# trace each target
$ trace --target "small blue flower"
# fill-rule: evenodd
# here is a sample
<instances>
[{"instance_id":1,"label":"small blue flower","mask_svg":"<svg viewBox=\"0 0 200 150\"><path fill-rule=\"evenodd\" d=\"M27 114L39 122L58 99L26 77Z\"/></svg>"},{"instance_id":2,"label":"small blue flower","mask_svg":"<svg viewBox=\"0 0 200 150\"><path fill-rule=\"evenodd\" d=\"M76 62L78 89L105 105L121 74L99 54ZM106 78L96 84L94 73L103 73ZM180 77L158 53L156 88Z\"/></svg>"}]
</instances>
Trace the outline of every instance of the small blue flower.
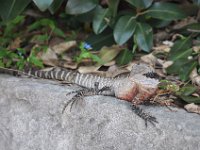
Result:
<instances>
[{"instance_id":1,"label":"small blue flower","mask_svg":"<svg viewBox=\"0 0 200 150\"><path fill-rule=\"evenodd\" d=\"M84 45L84 49L89 50L93 49L91 48L93 47L89 44L85 42L82 44Z\"/></svg>"}]
</instances>

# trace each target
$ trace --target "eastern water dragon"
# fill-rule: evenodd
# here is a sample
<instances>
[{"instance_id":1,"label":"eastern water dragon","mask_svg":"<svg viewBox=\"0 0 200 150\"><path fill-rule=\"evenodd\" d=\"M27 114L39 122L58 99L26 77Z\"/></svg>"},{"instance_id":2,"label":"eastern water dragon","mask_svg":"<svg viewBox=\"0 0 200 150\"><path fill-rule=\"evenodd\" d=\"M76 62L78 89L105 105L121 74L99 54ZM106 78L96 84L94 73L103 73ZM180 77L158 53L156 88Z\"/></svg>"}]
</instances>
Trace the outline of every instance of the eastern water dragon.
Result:
<instances>
[{"instance_id":1,"label":"eastern water dragon","mask_svg":"<svg viewBox=\"0 0 200 150\"><path fill-rule=\"evenodd\" d=\"M90 74L82 74L78 72L73 71L62 68L54 68L50 70L46 71L34 70L25 71L23 72L15 70L11 70L4 68L0 68L0 73L6 73L10 74L19 75L25 74L25 75L48 79L52 79L64 81L76 84L80 86L84 87L81 91L76 91L76 95L69 101L65 107L71 102L73 104L76 100L81 99L85 96L94 95L102 95L113 96L121 100L124 100L132 103L132 107L136 114L145 120L146 126L148 121L153 124L157 122L156 118L142 111L142 110L138 105L143 103L144 101L148 101L151 97L155 95L158 88L159 80L154 78L155 70L150 66L142 63L140 64L134 64L130 73L127 77L123 77L111 78Z\"/></svg>"}]
</instances>

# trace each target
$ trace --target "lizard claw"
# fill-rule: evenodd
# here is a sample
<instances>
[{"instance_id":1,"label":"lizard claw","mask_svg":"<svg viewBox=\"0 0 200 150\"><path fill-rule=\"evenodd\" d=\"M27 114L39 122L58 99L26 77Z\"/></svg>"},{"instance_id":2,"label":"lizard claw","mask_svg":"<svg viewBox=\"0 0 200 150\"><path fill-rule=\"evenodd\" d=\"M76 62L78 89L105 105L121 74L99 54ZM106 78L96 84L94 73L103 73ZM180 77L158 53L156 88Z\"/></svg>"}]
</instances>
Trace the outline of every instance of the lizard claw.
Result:
<instances>
[{"instance_id":1,"label":"lizard claw","mask_svg":"<svg viewBox=\"0 0 200 150\"><path fill-rule=\"evenodd\" d=\"M145 125L147 128L147 122L148 122L155 126L155 123L158 123L157 119L156 118L156 117L149 115L151 114L146 113L139 107L135 105L132 105L132 111L133 109L135 113L145 121Z\"/></svg>"},{"instance_id":2,"label":"lizard claw","mask_svg":"<svg viewBox=\"0 0 200 150\"><path fill-rule=\"evenodd\" d=\"M67 94L65 95L69 95L75 93L77 94L71 98L73 99L71 99L65 104L63 109L62 112L63 114L67 106L71 103L70 110L70 112L74 104L78 102L78 101L83 99L86 96L98 95L105 91L111 90L109 89L111 88L106 86L100 89L99 88L99 83L97 82L95 82L94 88L85 88L81 90L77 91L74 91L70 92Z\"/></svg>"},{"instance_id":3,"label":"lizard claw","mask_svg":"<svg viewBox=\"0 0 200 150\"><path fill-rule=\"evenodd\" d=\"M75 93L77 94L71 98L73 99L70 99L64 106L63 111L62 109L62 114L63 114L66 108L69 104L71 104L70 108L70 112L74 104L78 102L80 100L84 98L82 97L86 96L84 95L91 91L87 90L89 89L82 89L84 90L75 91L69 92L71 93L65 94L67 95Z\"/></svg>"}]
</instances>

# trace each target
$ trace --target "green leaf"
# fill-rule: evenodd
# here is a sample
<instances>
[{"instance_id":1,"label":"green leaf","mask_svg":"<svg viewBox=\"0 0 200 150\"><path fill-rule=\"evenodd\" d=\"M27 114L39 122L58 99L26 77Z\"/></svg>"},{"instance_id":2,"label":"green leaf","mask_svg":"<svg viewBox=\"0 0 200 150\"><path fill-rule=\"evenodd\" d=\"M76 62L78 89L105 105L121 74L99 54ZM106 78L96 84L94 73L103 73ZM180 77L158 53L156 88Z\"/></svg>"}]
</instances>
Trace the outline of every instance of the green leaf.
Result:
<instances>
[{"instance_id":1,"label":"green leaf","mask_svg":"<svg viewBox=\"0 0 200 150\"><path fill-rule=\"evenodd\" d=\"M49 9L50 13L53 14L60 8L62 3L63 3L63 0L54 0L48 9Z\"/></svg>"},{"instance_id":2,"label":"green leaf","mask_svg":"<svg viewBox=\"0 0 200 150\"><path fill-rule=\"evenodd\" d=\"M33 36L32 41L33 42L37 42L35 43L39 42L43 42L42 43L46 41L48 41L49 37L47 34L40 34L42 35L37 35Z\"/></svg>"},{"instance_id":3,"label":"green leaf","mask_svg":"<svg viewBox=\"0 0 200 150\"><path fill-rule=\"evenodd\" d=\"M111 15L113 18L117 16L118 5L119 5L120 0L109 0L108 2L108 6L109 10L111 13Z\"/></svg>"},{"instance_id":4,"label":"green leaf","mask_svg":"<svg viewBox=\"0 0 200 150\"><path fill-rule=\"evenodd\" d=\"M152 27L145 23L137 23L137 25L135 33L135 38L137 43L142 50L146 52L149 52L153 45L153 34Z\"/></svg>"},{"instance_id":5,"label":"green leaf","mask_svg":"<svg viewBox=\"0 0 200 150\"><path fill-rule=\"evenodd\" d=\"M188 38L186 38L176 41L171 49L169 54L168 59L173 61L177 60L181 58L186 58L186 60L188 56L191 55L192 51L192 49L190 49L192 46L192 40L189 36Z\"/></svg>"},{"instance_id":6,"label":"green leaf","mask_svg":"<svg viewBox=\"0 0 200 150\"><path fill-rule=\"evenodd\" d=\"M95 10L93 21L93 29L96 34L98 34L102 32L108 25L108 21L110 16L110 12L108 8L105 9L101 7L97 7Z\"/></svg>"},{"instance_id":7,"label":"green leaf","mask_svg":"<svg viewBox=\"0 0 200 150\"><path fill-rule=\"evenodd\" d=\"M8 53L8 50L1 48L0 51L0 59L3 59L1 58L7 57Z\"/></svg>"},{"instance_id":8,"label":"green leaf","mask_svg":"<svg viewBox=\"0 0 200 150\"><path fill-rule=\"evenodd\" d=\"M189 76L192 70L196 67L197 63L195 60L189 61L189 60L185 58L180 58L182 59L179 59L176 61L170 66L166 69L167 73L172 74L178 74L181 80L184 81L188 80L189 78Z\"/></svg>"},{"instance_id":9,"label":"green leaf","mask_svg":"<svg viewBox=\"0 0 200 150\"><path fill-rule=\"evenodd\" d=\"M126 65L127 64L132 60L134 55L130 50L126 49L122 51L121 51L116 58L116 63L121 66L122 65Z\"/></svg>"},{"instance_id":10,"label":"green leaf","mask_svg":"<svg viewBox=\"0 0 200 150\"><path fill-rule=\"evenodd\" d=\"M151 18L147 23L153 27L154 29L154 27L157 28L162 28L168 26L171 22L172 21L165 20L161 20L153 18Z\"/></svg>"},{"instance_id":11,"label":"green leaf","mask_svg":"<svg viewBox=\"0 0 200 150\"><path fill-rule=\"evenodd\" d=\"M93 61L98 63L99 64L103 64L104 63L99 56L92 54L91 57Z\"/></svg>"},{"instance_id":12,"label":"green leaf","mask_svg":"<svg viewBox=\"0 0 200 150\"><path fill-rule=\"evenodd\" d=\"M54 34L61 37L65 38L66 36L64 32L60 29L56 27L55 28L53 31Z\"/></svg>"},{"instance_id":13,"label":"green leaf","mask_svg":"<svg viewBox=\"0 0 200 150\"><path fill-rule=\"evenodd\" d=\"M180 95L179 97L183 100L188 103L193 103L200 104L200 97L188 96Z\"/></svg>"},{"instance_id":14,"label":"green leaf","mask_svg":"<svg viewBox=\"0 0 200 150\"><path fill-rule=\"evenodd\" d=\"M37 56L31 55L32 56L28 57L27 61L32 64L38 67L42 67L40 68L44 67L43 64L43 62L36 57Z\"/></svg>"},{"instance_id":15,"label":"green leaf","mask_svg":"<svg viewBox=\"0 0 200 150\"><path fill-rule=\"evenodd\" d=\"M95 8L98 4L98 0L68 0L65 10L66 10L66 13L71 14L80 14L88 12Z\"/></svg>"},{"instance_id":16,"label":"green leaf","mask_svg":"<svg viewBox=\"0 0 200 150\"><path fill-rule=\"evenodd\" d=\"M20 59L16 64L19 70L22 70L24 68L26 61L24 59Z\"/></svg>"},{"instance_id":17,"label":"green leaf","mask_svg":"<svg viewBox=\"0 0 200 150\"><path fill-rule=\"evenodd\" d=\"M33 1L38 8L42 11L44 11L52 4L53 0L33 0Z\"/></svg>"},{"instance_id":18,"label":"green leaf","mask_svg":"<svg viewBox=\"0 0 200 150\"><path fill-rule=\"evenodd\" d=\"M193 62L189 62L185 64L181 67L179 72L179 76L182 81L187 81L189 78L189 76L193 69L197 66L197 62L195 61L191 61Z\"/></svg>"},{"instance_id":19,"label":"green leaf","mask_svg":"<svg viewBox=\"0 0 200 150\"><path fill-rule=\"evenodd\" d=\"M20 32L16 33L12 33L18 28L18 25L22 24L24 22L25 18L25 16L17 16L17 17L5 23L7 24L5 24L6 26L4 29L3 37L1 37L5 40L1 42L6 43L10 41L10 40L14 40L15 37L20 34ZM7 37L7 41L6 39Z\"/></svg>"},{"instance_id":20,"label":"green leaf","mask_svg":"<svg viewBox=\"0 0 200 150\"><path fill-rule=\"evenodd\" d=\"M0 15L3 20L6 21L13 19L21 13L26 7L30 2L32 0L0 0Z\"/></svg>"},{"instance_id":21,"label":"green leaf","mask_svg":"<svg viewBox=\"0 0 200 150\"><path fill-rule=\"evenodd\" d=\"M5 67L6 65L6 69L7 68L11 67L12 61L13 60L9 59L6 61Z\"/></svg>"},{"instance_id":22,"label":"green leaf","mask_svg":"<svg viewBox=\"0 0 200 150\"><path fill-rule=\"evenodd\" d=\"M3 64L2 60L0 60L0 67L5 67L4 62Z\"/></svg>"},{"instance_id":23,"label":"green leaf","mask_svg":"<svg viewBox=\"0 0 200 150\"><path fill-rule=\"evenodd\" d=\"M178 94L181 95L188 96L194 93L197 89L197 88L193 86L195 85L188 85L183 87L178 91L177 95Z\"/></svg>"},{"instance_id":24,"label":"green leaf","mask_svg":"<svg viewBox=\"0 0 200 150\"><path fill-rule=\"evenodd\" d=\"M150 6L152 4L153 0L126 0L127 2L134 6L138 8L146 8Z\"/></svg>"},{"instance_id":25,"label":"green leaf","mask_svg":"<svg viewBox=\"0 0 200 150\"><path fill-rule=\"evenodd\" d=\"M148 9L147 9L145 14L152 17L153 18L155 18L163 20L169 20L182 19L186 17L186 16L183 10L178 7L178 5L170 3L161 2L157 2L155 3Z\"/></svg>"},{"instance_id":26,"label":"green leaf","mask_svg":"<svg viewBox=\"0 0 200 150\"><path fill-rule=\"evenodd\" d=\"M136 26L136 22L134 18L133 17L129 15L125 15L125 16L120 17L116 24L114 28L114 38L116 42L120 45L124 44L125 42L129 40L129 39L133 34L135 30Z\"/></svg>"},{"instance_id":27,"label":"green leaf","mask_svg":"<svg viewBox=\"0 0 200 150\"><path fill-rule=\"evenodd\" d=\"M29 26L28 27L28 31L30 31L38 29L41 27L49 27L53 30L54 30L56 26L54 22L55 21L53 21L49 19L48 19L44 18L46 19L41 19L35 22Z\"/></svg>"}]
</instances>

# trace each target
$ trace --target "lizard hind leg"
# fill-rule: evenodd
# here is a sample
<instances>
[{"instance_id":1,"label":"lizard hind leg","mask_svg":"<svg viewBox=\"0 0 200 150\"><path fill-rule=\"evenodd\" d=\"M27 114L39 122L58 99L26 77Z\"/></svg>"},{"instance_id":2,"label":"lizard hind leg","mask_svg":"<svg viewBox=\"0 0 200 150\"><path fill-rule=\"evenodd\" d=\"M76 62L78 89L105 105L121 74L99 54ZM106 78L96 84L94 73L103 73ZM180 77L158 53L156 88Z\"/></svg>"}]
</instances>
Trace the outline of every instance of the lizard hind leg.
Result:
<instances>
[{"instance_id":1,"label":"lizard hind leg","mask_svg":"<svg viewBox=\"0 0 200 150\"><path fill-rule=\"evenodd\" d=\"M148 113L144 112L139 106L133 104L132 107L132 109L135 113L137 115L145 121L145 125L147 128L147 122L148 122L155 126L155 123L158 123L157 119L155 118L157 117L152 116Z\"/></svg>"}]
</instances>

